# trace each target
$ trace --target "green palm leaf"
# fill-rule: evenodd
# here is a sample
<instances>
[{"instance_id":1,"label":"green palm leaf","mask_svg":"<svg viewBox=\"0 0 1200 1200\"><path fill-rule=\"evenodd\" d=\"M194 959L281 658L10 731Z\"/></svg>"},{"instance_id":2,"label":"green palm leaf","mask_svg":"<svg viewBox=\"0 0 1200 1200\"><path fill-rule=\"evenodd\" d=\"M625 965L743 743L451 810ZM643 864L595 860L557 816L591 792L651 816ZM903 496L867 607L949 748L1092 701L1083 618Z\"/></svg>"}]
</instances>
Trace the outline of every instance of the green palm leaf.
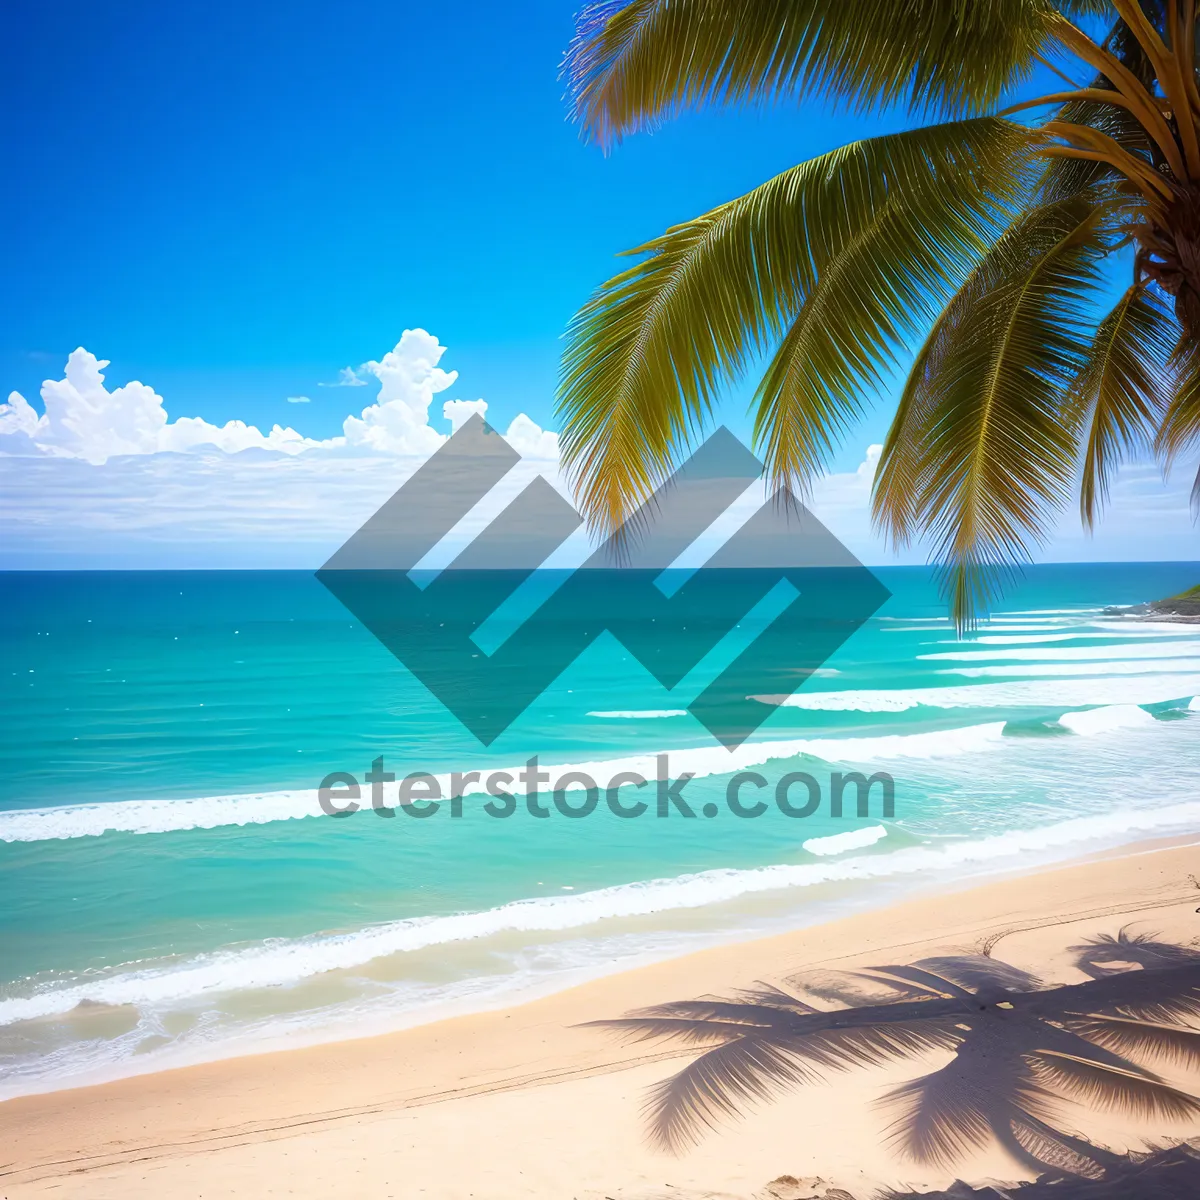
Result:
<instances>
[{"instance_id":1,"label":"green palm leaf","mask_svg":"<svg viewBox=\"0 0 1200 1200\"><path fill-rule=\"evenodd\" d=\"M681 109L706 103L763 101L814 88L860 109L898 103L948 116L977 114L996 101L1002 91L1025 76L1047 39L1044 18L1052 6L1042 0L897 0L885 4L863 0L635 0L631 3L597 3L584 10L564 66L577 117L586 135L605 143L669 117Z\"/></svg>"},{"instance_id":2,"label":"green palm leaf","mask_svg":"<svg viewBox=\"0 0 1200 1200\"><path fill-rule=\"evenodd\" d=\"M1049 511L1060 506L1068 493L1075 466L1075 436L1063 409L1066 390L1087 359L1086 306L1098 282L1097 263L1111 248L1120 205L1109 191L1095 190L1041 205L1017 222L993 248L935 324L914 365L884 447L874 495L875 520L898 544L929 531L954 619L960 628L970 625L995 589L998 571L1027 559L1029 542L1045 535Z\"/></svg>"},{"instance_id":3,"label":"green palm leaf","mask_svg":"<svg viewBox=\"0 0 1200 1200\"><path fill-rule=\"evenodd\" d=\"M1159 427L1155 441L1155 447L1168 470L1180 456L1193 448L1200 440L1200 347L1181 344L1172 363L1177 369L1176 377L1172 382L1173 393ZM1200 512L1200 471L1198 471L1192 490L1193 509Z\"/></svg>"},{"instance_id":4,"label":"green palm leaf","mask_svg":"<svg viewBox=\"0 0 1200 1200\"><path fill-rule=\"evenodd\" d=\"M1181 332L1172 313L1159 292L1135 283L1100 324L1072 390L1072 402L1086 438L1080 486L1080 510L1085 525L1091 528L1108 494L1111 478L1121 457L1130 450L1149 445L1167 404L1171 354Z\"/></svg>"},{"instance_id":5,"label":"green palm leaf","mask_svg":"<svg viewBox=\"0 0 1200 1200\"><path fill-rule=\"evenodd\" d=\"M897 339L912 333L967 271L1026 178L1023 168L1028 144L1024 128L994 118L980 118L865 140L806 162L638 249L643 261L604 284L577 316L569 331L559 395L565 460L586 516L605 533L612 533L668 474L678 454L702 424L722 385L781 337L785 340L763 385L762 400L788 417L767 450L775 482L802 483L819 465L875 373L890 359ZM821 315L840 324L836 332L822 328Z\"/></svg>"}]
</instances>

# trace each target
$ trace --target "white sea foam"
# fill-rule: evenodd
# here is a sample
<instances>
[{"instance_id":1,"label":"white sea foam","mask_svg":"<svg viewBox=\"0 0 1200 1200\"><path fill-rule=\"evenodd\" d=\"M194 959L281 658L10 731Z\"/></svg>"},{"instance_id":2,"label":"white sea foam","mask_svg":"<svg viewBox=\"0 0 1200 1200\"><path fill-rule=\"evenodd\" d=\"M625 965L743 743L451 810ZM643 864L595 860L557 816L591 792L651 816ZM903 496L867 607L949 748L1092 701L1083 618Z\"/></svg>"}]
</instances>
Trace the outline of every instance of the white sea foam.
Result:
<instances>
[{"instance_id":1,"label":"white sea foam","mask_svg":"<svg viewBox=\"0 0 1200 1200\"><path fill-rule=\"evenodd\" d=\"M687 716L687 709L671 709L669 710L631 710L591 711L586 714L590 717L606 719L651 719Z\"/></svg>"},{"instance_id":2,"label":"white sea foam","mask_svg":"<svg viewBox=\"0 0 1200 1200\"><path fill-rule=\"evenodd\" d=\"M1145 621L1109 620L1089 623L1093 628L1110 631L1131 637L1189 637L1200 638L1200 627L1196 623L1164 620Z\"/></svg>"},{"instance_id":3,"label":"white sea foam","mask_svg":"<svg viewBox=\"0 0 1200 1200\"><path fill-rule=\"evenodd\" d=\"M1200 695L1193 696L1189 702L1188 707L1189 711L1200 711Z\"/></svg>"},{"instance_id":4,"label":"white sea foam","mask_svg":"<svg viewBox=\"0 0 1200 1200\"><path fill-rule=\"evenodd\" d=\"M1071 640L1104 639L1118 643L1118 638L1128 638L1137 639L1185 636L1185 631L1177 629L1161 632L1150 629L1124 630L1119 634L1109 629L1089 631L1083 629L1076 631L1041 633L1031 636L1016 634L982 634L960 644L968 646L975 644L1008 645L1026 644L1031 645ZM1191 636L1200 641L1200 628L1193 626Z\"/></svg>"},{"instance_id":5,"label":"white sea foam","mask_svg":"<svg viewBox=\"0 0 1200 1200\"><path fill-rule=\"evenodd\" d=\"M1200 659L1192 657L1159 660L1139 659L1093 663L1056 663L996 664L978 667L941 668L936 673L940 675L954 675L972 678L1029 676L1044 677L1056 676L1061 678L1136 675L1151 672L1165 673L1172 672L1181 674L1198 671Z\"/></svg>"},{"instance_id":6,"label":"white sea foam","mask_svg":"<svg viewBox=\"0 0 1200 1200\"><path fill-rule=\"evenodd\" d=\"M887 830L882 824L849 831L844 833L823 837L808 839L802 843L802 849L818 857L837 855L872 845L887 836Z\"/></svg>"},{"instance_id":7,"label":"white sea foam","mask_svg":"<svg viewBox=\"0 0 1200 1200\"><path fill-rule=\"evenodd\" d=\"M245 949L220 951L161 966L139 966L104 977L0 1000L0 1025L68 1013L82 1003L151 1007L207 995L290 985L332 971L353 970L381 958L443 944L478 939L509 932L533 933L571 930L610 920L713 905L752 894L831 883L950 872L1042 856L1064 850L1074 853L1087 843L1119 841L1126 837L1195 828L1200 819L1200 801L1152 808L1128 809L1108 815L1076 818L1043 827L931 847L922 846L824 864L780 864L751 869L719 869L683 876L619 885L587 892L519 900L484 911L402 920L351 932L275 941Z\"/></svg>"},{"instance_id":8,"label":"white sea foam","mask_svg":"<svg viewBox=\"0 0 1200 1200\"><path fill-rule=\"evenodd\" d=\"M139 800L14 810L0 813L0 842L25 842L95 836L110 832L149 834L230 826L248 826L320 815L316 788L263 793L167 800Z\"/></svg>"},{"instance_id":9,"label":"white sea foam","mask_svg":"<svg viewBox=\"0 0 1200 1200\"><path fill-rule=\"evenodd\" d=\"M1155 718L1143 708L1133 704L1118 704L1084 711L1067 713L1059 718L1059 723L1079 735L1088 736L1120 729L1155 724Z\"/></svg>"},{"instance_id":10,"label":"white sea foam","mask_svg":"<svg viewBox=\"0 0 1200 1200\"><path fill-rule=\"evenodd\" d=\"M969 639L951 639L945 644L957 644L965 647L973 645L1033 645L1085 638L1107 638L1112 641L1114 635L1105 633L1070 632L1044 632L1042 627L1031 627L1031 633L980 634Z\"/></svg>"},{"instance_id":11,"label":"white sea foam","mask_svg":"<svg viewBox=\"0 0 1200 1200\"><path fill-rule=\"evenodd\" d=\"M1021 617L1055 617L1059 616L1076 617L1083 617L1103 611L1103 608L1089 607L1081 607L1079 608L1066 608L1023 610L1012 610L1003 614L996 614L989 619L996 620L1004 620Z\"/></svg>"},{"instance_id":12,"label":"white sea foam","mask_svg":"<svg viewBox=\"0 0 1200 1200\"><path fill-rule=\"evenodd\" d=\"M19 810L0 813L0 842L26 842L102 835L108 831L147 834L231 826L247 826L322 815L315 788L270 793L188 799L128 801ZM748 742L730 752L720 745L668 751L668 767L674 779L688 772L697 778L727 774L773 761L805 756L835 763L862 763L894 759L929 759L988 749L1002 737L1003 721L955 729L880 736ZM657 777L657 755L646 755L543 766L553 781L567 772L587 774L601 784L620 773L632 772L650 781ZM497 770L512 776L504 786L511 788L523 765L478 768L481 777L461 788L464 795L485 793L488 776ZM453 785L450 773L435 775L443 795L449 795Z\"/></svg>"},{"instance_id":13,"label":"white sea foam","mask_svg":"<svg viewBox=\"0 0 1200 1200\"><path fill-rule=\"evenodd\" d=\"M1150 644L1094 646L1041 649L1036 648L1028 649L1018 647L982 650L958 650L917 655L918 659L930 661L991 662L1007 660L1068 662L1104 660L1146 660L1186 658L1189 648L1174 642L1163 644ZM1200 638L1193 652L1200 656Z\"/></svg>"},{"instance_id":14,"label":"white sea foam","mask_svg":"<svg viewBox=\"0 0 1200 1200\"><path fill-rule=\"evenodd\" d=\"M1133 679L1123 678L1111 680L1091 676L1081 679L1044 679L924 688L877 690L844 690L807 693L802 691L789 696L758 695L751 698L767 704L818 711L900 712L921 706L940 709L1043 707L1062 708L1125 703L1150 704L1182 699L1200 692L1200 673L1192 675L1150 675Z\"/></svg>"},{"instance_id":15,"label":"white sea foam","mask_svg":"<svg viewBox=\"0 0 1200 1200\"><path fill-rule=\"evenodd\" d=\"M753 695L748 698L767 705L819 711L901 712L925 703L933 707L954 708L960 706L954 703L942 702L939 693L966 690L947 688L943 689L915 689L888 691L860 690L835 691L786 695ZM927 694L935 698L926 700L919 698Z\"/></svg>"},{"instance_id":16,"label":"white sea foam","mask_svg":"<svg viewBox=\"0 0 1200 1200\"><path fill-rule=\"evenodd\" d=\"M1041 622L1036 624L1004 623L994 627L1005 632L1054 633L1062 632L1066 626L1061 621L1054 623ZM926 626L906 625L895 625L886 627L885 632L934 634L944 632L953 634L953 628L948 621L941 621L941 628L931 628ZM955 636L945 640L954 643L960 641ZM993 628L990 622L986 628Z\"/></svg>"}]
</instances>

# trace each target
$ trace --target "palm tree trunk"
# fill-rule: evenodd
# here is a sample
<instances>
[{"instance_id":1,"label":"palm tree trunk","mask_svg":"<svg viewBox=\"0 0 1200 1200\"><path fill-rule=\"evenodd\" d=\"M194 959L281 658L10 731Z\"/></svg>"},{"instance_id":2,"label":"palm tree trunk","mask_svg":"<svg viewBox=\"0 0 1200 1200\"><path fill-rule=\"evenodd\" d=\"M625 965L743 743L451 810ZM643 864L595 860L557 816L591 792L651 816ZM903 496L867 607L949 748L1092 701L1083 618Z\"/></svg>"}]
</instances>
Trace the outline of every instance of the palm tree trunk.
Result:
<instances>
[{"instance_id":1,"label":"palm tree trunk","mask_svg":"<svg viewBox=\"0 0 1200 1200\"><path fill-rule=\"evenodd\" d=\"M1190 187L1183 189L1176 186L1176 197L1166 210L1165 221L1148 226L1139 235L1137 266L1139 274L1154 281L1173 297L1176 315L1192 342L1200 340L1200 190Z\"/></svg>"}]
</instances>

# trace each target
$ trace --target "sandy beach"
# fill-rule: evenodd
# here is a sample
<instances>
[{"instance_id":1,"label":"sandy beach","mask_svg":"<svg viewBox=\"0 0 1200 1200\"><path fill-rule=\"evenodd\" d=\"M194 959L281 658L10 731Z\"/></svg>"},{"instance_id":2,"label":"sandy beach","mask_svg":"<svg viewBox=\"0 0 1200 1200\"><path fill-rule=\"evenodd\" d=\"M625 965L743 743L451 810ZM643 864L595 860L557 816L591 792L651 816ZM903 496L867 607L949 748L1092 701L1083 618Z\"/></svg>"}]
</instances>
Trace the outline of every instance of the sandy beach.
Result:
<instances>
[{"instance_id":1,"label":"sandy beach","mask_svg":"<svg viewBox=\"0 0 1200 1200\"><path fill-rule=\"evenodd\" d=\"M688 1060L675 1048L622 1044L608 1032L579 1025L653 1003L720 992L813 970L910 961L932 953L986 951L1055 984L1081 980L1065 951L1085 938L1127 927L1189 944L1200 936L1200 843L1147 843L1058 869L921 899L767 939L713 949L609 977L505 1010L460 1017L385 1036L247 1057L10 1101L0 1106L4 1135L0 1195L105 1198L254 1196L596 1200L721 1197L820 1196L835 1187L863 1199L885 1186L936 1187L955 1177L1020 1179L1021 1170L1000 1151L962 1163L950 1174L902 1160L889 1150L884 1134L888 1119L873 1104L888 1085L921 1073L917 1062L835 1076L827 1085L802 1088L709 1134L682 1156L669 1155L647 1145L639 1112L644 1090ZM1195 1129L1146 1131L1119 1119L1080 1114L1080 1129L1116 1148L1137 1145L1139 1135L1195 1134Z\"/></svg>"}]
</instances>

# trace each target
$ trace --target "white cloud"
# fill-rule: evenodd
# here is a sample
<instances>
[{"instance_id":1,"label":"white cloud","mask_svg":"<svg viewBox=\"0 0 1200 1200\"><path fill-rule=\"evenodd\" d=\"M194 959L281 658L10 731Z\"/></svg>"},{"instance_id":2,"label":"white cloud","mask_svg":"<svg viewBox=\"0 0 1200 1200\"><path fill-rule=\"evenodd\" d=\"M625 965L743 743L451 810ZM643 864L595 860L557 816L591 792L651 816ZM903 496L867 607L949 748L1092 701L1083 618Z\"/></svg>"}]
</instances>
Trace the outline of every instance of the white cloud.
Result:
<instances>
[{"instance_id":1,"label":"white cloud","mask_svg":"<svg viewBox=\"0 0 1200 1200\"><path fill-rule=\"evenodd\" d=\"M488 407L486 401L480 399L474 401L454 400L446 401L443 405L443 417L451 422L452 431L457 431L460 426L474 414L484 416Z\"/></svg>"},{"instance_id":2,"label":"white cloud","mask_svg":"<svg viewBox=\"0 0 1200 1200\"><path fill-rule=\"evenodd\" d=\"M63 378L42 385L42 414L15 391L0 408L0 504L6 533L0 566L317 566L465 420L488 409L485 400L442 400L431 421L431 404L456 385L458 374L441 366L446 349L424 329L407 330L392 350L362 367L363 377L378 381L378 395L355 415L346 416L341 435L317 440L276 424L267 432L237 420L218 426L195 416L170 419L162 396L137 380L109 391L103 373L109 364L81 348L70 354ZM1075 513L1064 514L1046 558L1094 561L1200 557L1200 544L1189 509L1190 470L1164 483L1154 466L1131 463L1117 472L1111 504L1095 537L1084 536ZM810 503L817 516L866 563L926 561L919 545L898 560L870 527L870 491L881 448L872 444L857 467L816 481ZM524 459L464 525L465 539L538 473L566 493L558 462L558 436L520 413L504 434ZM763 502L761 488L751 488L739 503L748 515ZM580 560L588 551L582 531L570 551Z\"/></svg>"},{"instance_id":3,"label":"white cloud","mask_svg":"<svg viewBox=\"0 0 1200 1200\"><path fill-rule=\"evenodd\" d=\"M16 391L0 409L0 455L69 457L100 465L115 457L215 449L230 455L253 449L293 455L307 452L429 456L449 435L429 424L429 409L434 395L453 386L458 374L438 366L446 348L423 329L405 330L398 344L380 360L368 362L360 369L380 381L376 402L345 418L341 437L310 439L292 428L276 425L267 433L236 419L218 427L198 417L182 417L170 422L162 396L138 380L112 390L106 389L104 371L110 364L80 347L68 357L63 380L45 380L41 389L44 413L40 414ZM557 459L557 440L522 413L509 426L519 450L540 459ZM486 401L449 400L442 407L452 431L473 413L486 414ZM292 404L311 403L309 396L287 397Z\"/></svg>"},{"instance_id":4,"label":"white cloud","mask_svg":"<svg viewBox=\"0 0 1200 1200\"><path fill-rule=\"evenodd\" d=\"M428 411L434 395L449 388L457 378L457 372L448 372L437 366L445 350L434 336L421 329L405 330L398 344L379 361L366 362L361 369L381 380L377 403L364 409L360 418L347 417L343 425L346 443L351 446L392 453L429 455L445 440L445 436L428 425Z\"/></svg>"},{"instance_id":5,"label":"white cloud","mask_svg":"<svg viewBox=\"0 0 1200 1200\"><path fill-rule=\"evenodd\" d=\"M63 379L46 381L41 390L44 411L41 415L16 391L0 407L0 454L9 464L0 472L0 505L6 533L0 565L11 567L91 565L212 567L246 565L309 567L319 565L466 417L487 412L486 401L444 401L434 429L429 421L432 398L451 387L458 376L438 365L446 350L435 337L420 329L406 331L393 349L362 369L379 381L379 395L356 415L346 417L341 435L317 440L276 424L267 434L240 420L217 426L195 416L170 420L163 398L140 381L108 390L103 373L109 364L80 347L69 357ZM515 446L534 457L511 472L493 496L497 509L537 472L560 487L555 439L522 414L508 427Z\"/></svg>"},{"instance_id":6,"label":"white cloud","mask_svg":"<svg viewBox=\"0 0 1200 1200\"><path fill-rule=\"evenodd\" d=\"M332 382L319 382L317 387L357 387L366 386L366 380L360 378L355 369L349 366L340 369L338 379Z\"/></svg>"},{"instance_id":7,"label":"white cloud","mask_svg":"<svg viewBox=\"0 0 1200 1200\"><path fill-rule=\"evenodd\" d=\"M8 403L0 408L0 452L9 455L46 455L81 459L98 466L112 457L186 451L209 445L229 454L254 447L292 454L317 444L292 429L276 425L265 436L258 428L236 420L219 427L199 418L183 418L169 423L162 396L138 380L110 391L105 387L103 370L110 365L81 347L69 355L62 380L45 380L40 391L45 411L39 417L19 393L11 392Z\"/></svg>"},{"instance_id":8,"label":"white cloud","mask_svg":"<svg viewBox=\"0 0 1200 1200\"><path fill-rule=\"evenodd\" d=\"M10 569L73 567L128 568L200 568L245 567L315 569L398 487L420 460L379 456L353 457L328 453L280 454L255 451L230 456L211 448L187 454L165 453L117 458L97 466L80 459L41 456L0 467L0 507L5 527L0 563Z\"/></svg>"},{"instance_id":9,"label":"white cloud","mask_svg":"<svg viewBox=\"0 0 1200 1200\"><path fill-rule=\"evenodd\" d=\"M0 405L0 450L15 453L18 447L29 443L39 427L40 417L20 393L14 391L9 394L7 403ZM12 439L11 449L8 439Z\"/></svg>"},{"instance_id":10,"label":"white cloud","mask_svg":"<svg viewBox=\"0 0 1200 1200\"><path fill-rule=\"evenodd\" d=\"M543 430L526 415L521 413L511 422L505 434L506 440L524 457L540 460L557 461L559 457L558 433Z\"/></svg>"}]
</instances>

